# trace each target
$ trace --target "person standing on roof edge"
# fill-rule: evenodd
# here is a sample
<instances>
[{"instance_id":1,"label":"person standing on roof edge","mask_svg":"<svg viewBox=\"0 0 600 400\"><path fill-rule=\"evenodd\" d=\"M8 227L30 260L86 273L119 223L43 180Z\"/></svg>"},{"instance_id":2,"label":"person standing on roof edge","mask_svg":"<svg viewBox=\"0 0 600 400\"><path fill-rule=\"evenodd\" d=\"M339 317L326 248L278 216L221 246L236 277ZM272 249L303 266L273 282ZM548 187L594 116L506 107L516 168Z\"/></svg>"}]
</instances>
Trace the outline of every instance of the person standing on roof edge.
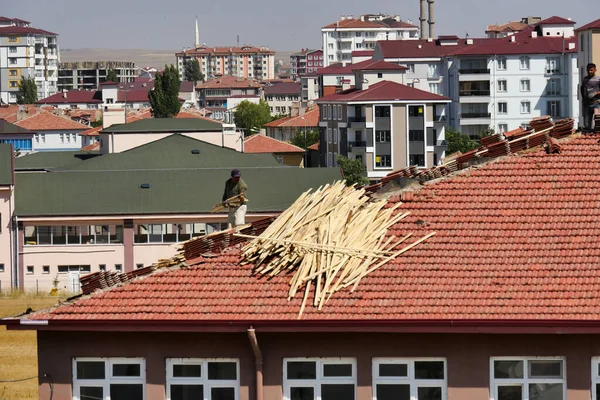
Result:
<instances>
[{"instance_id":1,"label":"person standing on roof edge","mask_svg":"<svg viewBox=\"0 0 600 400\"><path fill-rule=\"evenodd\" d=\"M247 185L241 178L241 173L239 169L233 169L231 172L231 178L226 181L222 201L223 205L229 207L228 220L229 227L234 227L245 224L245 217L247 206L245 201L239 205L230 205L226 203L227 199L243 194L247 191Z\"/></svg>"},{"instance_id":2,"label":"person standing on roof edge","mask_svg":"<svg viewBox=\"0 0 600 400\"><path fill-rule=\"evenodd\" d=\"M582 101L584 121L585 130L594 131L594 115L600 113L600 76L596 76L596 64L591 63L586 66L587 71L587 75L583 78L580 90L581 90Z\"/></svg>"}]
</instances>

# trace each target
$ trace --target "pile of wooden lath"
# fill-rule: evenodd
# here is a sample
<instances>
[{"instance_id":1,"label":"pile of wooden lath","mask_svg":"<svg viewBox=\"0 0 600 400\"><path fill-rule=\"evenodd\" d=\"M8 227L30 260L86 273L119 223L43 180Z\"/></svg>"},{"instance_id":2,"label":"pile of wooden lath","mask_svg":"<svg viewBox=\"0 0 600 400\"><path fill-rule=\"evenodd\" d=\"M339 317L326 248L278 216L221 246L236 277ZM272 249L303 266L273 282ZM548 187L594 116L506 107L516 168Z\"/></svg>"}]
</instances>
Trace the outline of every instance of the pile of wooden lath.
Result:
<instances>
[{"instance_id":1,"label":"pile of wooden lath","mask_svg":"<svg viewBox=\"0 0 600 400\"><path fill-rule=\"evenodd\" d=\"M375 201L366 195L364 190L346 186L342 181L301 195L296 202L279 216L261 235L242 248L244 263L254 263L254 271L257 275L272 277L281 273L287 274L293 272L288 295L288 301L299 291L305 290L299 315L300 319L312 290L314 292L313 305L321 309L325 302L337 291L351 286L354 291L363 277L435 234L429 234L403 247L398 247L413 234L399 238L387 235L388 228L410 214L395 212L401 204L385 209L386 201Z\"/></svg>"}]
</instances>

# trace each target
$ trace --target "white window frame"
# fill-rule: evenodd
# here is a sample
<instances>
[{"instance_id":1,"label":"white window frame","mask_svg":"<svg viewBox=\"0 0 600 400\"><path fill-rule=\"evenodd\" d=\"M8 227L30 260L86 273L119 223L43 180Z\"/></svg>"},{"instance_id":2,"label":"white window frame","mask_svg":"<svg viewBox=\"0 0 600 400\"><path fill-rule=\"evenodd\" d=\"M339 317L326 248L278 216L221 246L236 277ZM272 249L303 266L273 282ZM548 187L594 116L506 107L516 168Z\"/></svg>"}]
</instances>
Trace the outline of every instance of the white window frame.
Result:
<instances>
[{"instance_id":1,"label":"white window frame","mask_svg":"<svg viewBox=\"0 0 600 400\"><path fill-rule=\"evenodd\" d=\"M500 122L498 125L498 133L506 133L508 130L508 124L504 122Z\"/></svg>"},{"instance_id":2,"label":"white window frame","mask_svg":"<svg viewBox=\"0 0 600 400\"><path fill-rule=\"evenodd\" d=\"M497 113L501 115L503 115L507 114L508 105L506 101L501 101L499 102L498 103L498 109ZM501 111L500 105L503 104L504 104L504 111Z\"/></svg>"},{"instance_id":3,"label":"white window frame","mask_svg":"<svg viewBox=\"0 0 600 400\"><path fill-rule=\"evenodd\" d=\"M342 120L342 105L339 105L337 106L338 110L338 120Z\"/></svg>"},{"instance_id":4,"label":"white window frame","mask_svg":"<svg viewBox=\"0 0 600 400\"><path fill-rule=\"evenodd\" d=\"M521 106L520 108L521 114L531 114L531 102L529 101L521 101ZM527 109L525 109L525 104L528 104Z\"/></svg>"},{"instance_id":5,"label":"white window frame","mask_svg":"<svg viewBox=\"0 0 600 400\"><path fill-rule=\"evenodd\" d=\"M321 385L326 384L350 384L354 385L354 400L357 400L357 367L356 358L284 358L283 363L283 400L291 400L291 387L309 387L314 389L314 400L321 400ZM316 379L287 379L287 362L316 362ZM323 366L329 364L352 364L352 377L323 377Z\"/></svg>"},{"instance_id":6,"label":"white window frame","mask_svg":"<svg viewBox=\"0 0 600 400\"><path fill-rule=\"evenodd\" d=\"M497 58L497 70L506 70L507 68L507 58L502 56Z\"/></svg>"},{"instance_id":7,"label":"white window frame","mask_svg":"<svg viewBox=\"0 0 600 400\"><path fill-rule=\"evenodd\" d=\"M377 400L377 384L406 384L410 386L410 395L411 399L418 399L418 387L442 387L442 396L441 400L447 400L447 382L448 376L447 367L448 363L446 358L373 358L372 365L372 396L373 400ZM434 362L444 362L444 379L416 379L414 363L419 361ZM379 364L403 364L407 365L408 377L379 377Z\"/></svg>"},{"instance_id":8,"label":"white window frame","mask_svg":"<svg viewBox=\"0 0 600 400\"><path fill-rule=\"evenodd\" d=\"M525 92L530 92L531 90L531 83L530 79L526 78L524 78L520 80L520 91Z\"/></svg>"},{"instance_id":9,"label":"white window frame","mask_svg":"<svg viewBox=\"0 0 600 400\"><path fill-rule=\"evenodd\" d=\"M499 79L498 81L497 88L497 92L499 92L503 93L507 92L507 80L505 79ZM504 88L501 88L501 83L503 83Z\"/></svg>"},{"instance_id":10,"label":"white window frame","mask_svg":"<svg viewBox=\"0 0 600 400\"><path fill-rule=\"evenodd\" d=\"M240 400L240 364L239 359L227 358L202 359L194 358L166 358L166 399L171 400L171 384L194 385L203 385L204 400L211 400L211 388L234 388L235 400ZM236 362L236 380L208 380L208 362ZM201 377L173 377L173 364L182 365L180 364L191 365L201 365Z\"/></svg>"},{"instance_id":11,"label":"white window frame","mask_svg":"<svg viewBox=\"0 0 600 400\"><path fill-rule=\"evenodd\" d=\"M146 366L145 359L140 357L124 358L106 358L74 357L72 361L73 400L80 400L80 387L102 387L105 399L110 398L110 387L111 383L116 384L142 384L143 388L142 394L144 400L146 399ZM105 379L76 379L77 369L77 362L99 362L101 361L105 363ZM135 364L140 363L140 377L112 377L112 366L116 364Z\"/></svg>"},{"instance_id":12,"label":"white window frame","mask_svg":"<svg viewBox=\"0 0 600 400\"><path fill-rule=\"evenodd\" d=\"M545 383L549 384L558 383L562 384L563 390L563 400L567 400L566 358L554 356L550 357L539 357L535 356L527 357L520 356L518 357L491 357L489 362L490 380L490 400L497 400L497 386L522 386L522 400L529 400L529 389L528 385L531 383ZM528 367L529 361L562 361L562 378L529 378L529 369ZM513 378L503 379L494 377L494 361L523 361L523 366L524 378Z\"/></svg>"},{"instance_id":13,"label":"white window frame","mask_svg":"<svg viewBox=\"0 0 600 400\"><path fill-rule=\"evenodd\" d=\"M519 59L519 69L524 70L529 70L530 68L530 57L528 56L521 56Z\"/></svg>"}]
</instances>

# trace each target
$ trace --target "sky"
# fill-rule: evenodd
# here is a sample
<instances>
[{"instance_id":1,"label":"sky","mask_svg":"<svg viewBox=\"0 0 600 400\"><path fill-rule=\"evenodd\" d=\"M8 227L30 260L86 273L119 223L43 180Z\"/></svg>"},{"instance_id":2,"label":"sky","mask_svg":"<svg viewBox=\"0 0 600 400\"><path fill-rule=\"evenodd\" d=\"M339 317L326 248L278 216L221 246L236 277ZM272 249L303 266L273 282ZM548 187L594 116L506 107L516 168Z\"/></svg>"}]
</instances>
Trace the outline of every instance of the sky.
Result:
<instances>
[{"instance_id":1,"label":"sky","mask_svg":"<svg viewBox=\"0 0 600 400\"><path fill-rule=\"evenodd\" d=\"M301 48L321 48L321 27L334 22L342 15L358 15L368 13L385 13L398 15L418 26L419 0L402 1L394 0L304 0L300 1L270 0L235 0L221 1L175 0L103 0L97 3L86 0L19 0L2 4L0 15L24 19L32 22L32 26L58 33L60 49L96 48L176 50L193 46L195 15L199 16L200 42L212 46L229 46L237 44L237 34L241 44L264 46L281 51L295 51ZM573 19L580 26L598 17L599 0L436 0L435 5L436 35L451 35L482 37L487 24L503 23L531 15L545 18L555 15Z\"/></svg>"}]
</instances>

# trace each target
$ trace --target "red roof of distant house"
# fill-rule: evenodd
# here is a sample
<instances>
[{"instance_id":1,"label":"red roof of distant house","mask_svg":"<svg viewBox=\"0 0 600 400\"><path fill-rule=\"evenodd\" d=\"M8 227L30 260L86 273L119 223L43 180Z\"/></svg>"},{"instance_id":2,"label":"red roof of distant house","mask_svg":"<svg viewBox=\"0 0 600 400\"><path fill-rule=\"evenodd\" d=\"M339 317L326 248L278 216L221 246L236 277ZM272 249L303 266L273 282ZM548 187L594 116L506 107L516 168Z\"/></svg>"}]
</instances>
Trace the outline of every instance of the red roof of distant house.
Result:
<instances>
[{"instance_id":1,"label":"red roof of distant house","mask_svg":"<svg viewBox=\"0 0 600 400\"><path fill-rule=\"evenodd\" d=\"M264 94L267 95L292 94L297 95L301 93L301 87L300 83L282 82L283 83L278 83L268 86L264 86Z\"/></svg>"},{"instance_id":2,"label":"red roof of distant house","mask_svg":"<svg viewBox=\"0 0 600 400\"><path fill-rule=\"evenodd\" d=\"M338 63L330 64L329 66L321 68L317 71L317 75L353 75L353 70L356 70L373 62L374 61L370 60L366 60L356 63L348 63L344 65L343 63Z\"/></svg>"},{"instance_id":3,"label":"red roof of distant house","mask_svg":"<svg viewBox=\"0 0 600 400\"><path fill-rule=\"evenodd\" d=\"M221 76L196 85L196 89L204 89L227 88L259 88L263 86L261 84L254 80L227 75Z\"/></svg>"},{"instance_id":4,"label":"red roof of distant house","mask_svg":"<svg viewBox=\"0 0 600 400\"><path fill-rule=\"evenodd\" d=\"M414 101L437 102L450 102L450 99L446 97L390 81L382 81L368 87L366 90L359 90L354 88L344 91L319 98L315 102L346 102L379 101Z\"/></svg>"},{"instance_id":5,"label":"red roof of distant house","mask_svg":"<svg viewBox=\"0 0 600 400\"><path fill-rule=\"evenodd\" d=\"M123 83L119 82L111 81L106 81L101 83L100 82L100 86L117 86Z\"/></svg>"},{"instance_id":6,"label":"red roof of distant house","mask_svg":"<svg viewBox=\"0 0 600 400\"><path fill-rule=\"evenodd\" d=\"M244 152L247 153L304 153L303 149L285 142L277 140L273 138L258 134L256 134L249 137L244 140Z\"/></svg>"},{"instance_id":7,"label":"red roof of distant house","mask_svg":"<svg viewBox=\"0 0 600 400\"><path fill-rule=\"evenodd\" d=\"M379 41L377 45L385 59L404 58L438 58L453 54L461 49L484 43L495 41L500 39L478 38L471 39L459 39L456 45L441 45L437 39L430 42L426 40L407 40ZM472 40L473 44L468 44L466 40Z\"/></svg>"},{"instance_id":8,"label":"red roof of distant house","mask_svg":"<svg viewBox=\"0 0 600 400\"><path fill-rule=\"evenodd\" d=\"M70 119L55 115L50 112L42 111L34 115L29 117L15 123L17 125L30 130L35 131L60 130L74 130L85 131L89 129L89 127L74 121Z\"/></svg>"},{"instance_id":9,"label":"red roof of distant house","mask_svg":"<svg viewBox=\"0 0 600 400\"><path fill-rule=\"evenodd\" d=\"M89 129L79 133L80 136L99 136L99 133L103 128L101 124L100 126Z\"/></svg>"},{"instance_id":10,"label":"red roof of distant house","mask_svg":"<svg viewBox=\"0 0 600 400\"><path fill-rule=\"evenodd\" d=\"M98 141L95 142L82 148L81 150L84 151L95 151L100 149L100 142Z\"/></svg>"},{"instance_id":11,"label":"red roof of distant house","mask_svg":"<svg viewBox=\"0 0 600 400\"><path fill-rule=\"evenodd\" d=\"M53 35L57 36L57 34L55 33L31 27L13 26L8 26L6 27L0 27L0 35L17 34L26 34Z\"/></svg>"},{"instance_id":12,"label":"red roof of distant house","mask_svg":"<svg viewBox=\"0 0 600 400\"><path fill-rule=\"evenodd\" d=\"M547 154L543 150L505 157L494 162L425 184L419 189L390 197L386 208L402 203L396 212L410 214L390 228L388 234L401 238L409 232L414 234L404 244L409 244L433 231L434 236L364 277L355 291L343 290L334 294L321 310L311 306L306 307L302 318L304 322L335 323L339 321L367 323L371 326L394 323L434 324L471 323L475 326L492 322L503 324L536 324L531 326L581 326L585 322L596 323L600 318L599 268L600 242L596 239L600 234L600 183L598 165L600 161L600 144L597 137L586 136L562 140L560 154ZM253 265L241 265L240 248L232 246L219 255L186 260L189 266L179 269L165 269L127 283L24 318L35 320L60 320L82 323L86 320L139 321L203 322L240 323L259 323L296 322L302 299L302 293L288 301L289 275L281 274L268 279L253 275Z\"/></svg>"},{"instance_id":13,"label":"red roof of distant house","mask_svg":"<svg viewBox=\"0 0 600 400\"><path fill-rule=\"evenodd\" d=\"M38 101L37 104L93 104L102 103L102 91L87 91L71 90L65 93L60 92Z\"/></svg>"},{"instance_id":14,"label":"red roof of distant house","mask_svg":"<svg viewBox=\"0 0 600 400\"><path fill-rule=\"evenodd\" d=\"M458 36L454 35L440 35L439 37L438 35L438 40L459 40L460 38Z\"/></svg>"},{"instance_id":15,"label":"red roof of distant house","mask_svg":"<svg viewBox=\"0 0 600 400\"><path fill-rule=\"evenodd\" d=\"M407 70L407 67L392 63L381 60L376 61L366 60L371 62L364 65L353 64L356 66L352 70L370 71L374 71L395 70L400 71Z\"/></svg>"},{"instance_id":16,"label":"red roof of distant house","mask_svg":"<svg viewBox=\"0 0 600 400\"><path fill-rule=\"evenodd\" d=\"M316 143L310 146L308 146L308 150L320 151L319 150L319 142Z\"/></svg>"},{"instance_id":17,"label":"red roof of distant house","mask_svg":"<svg viewBox=\"0 0 600 400\"><path fill-rule=\"evenodd\" d=\"M148 92L149 94L149 89L134 89L132 90L118 90L118 101L121 102L128 102L126 103L134 102L149 103Z\"/></svg>"},{"instance_id":18,"label":"red roof of distant house","mask_svg":"<svg viewBox=\"0 0 600 400\"><path fill-rule=\"evenodd\" d=\"M553 16L536 23L536 25L575 25L575 21L561 17L557 16Z\"/></svg>"},{"instance_id":19,"label":"red roof of distant house","mask_svg":"<svg viewBox=\"0 0 600 400\"><path fill-rule=\"evenodd\" d=\"M23 20L18 18L9 18L4 16L0 16L0 22L17 22L26 24L30 24L30 21Z\"/></svg>"},{"instance_id":20,"label":"red roof of distant house","mask_svg":"<svg viewBox=\"0 0 600 400\"><path fill-rule=\"evenodd\" d=\"M575 31L578 32L583 30L592 29L600 29L600 19L598 19L596 20L591 22L576 29Z\"/></svg>"},{"instance_id":21,"label":"red roof of distant house","mask_svg":"<svg viewBox=\"0 0 600 400\"><path fill-rule=\"evenodd\" d=\"M269 55L274 55L276 52L264 47L261 48L252 46L230 47L210 47L200 47L193 49L185 50L185 51L176 53L176 55L196 55L209 54L214 55L221 54L219 55L240 54L253 54L253 53Z\"/></svg>"},{"instance_id":22,"label":"red roof of distant house","mask_svg":"<svg viewBox=\"0 0 600 400\"><path fill-rule=\"evenodd\" d=\"M306 127L317 127L319 120L319 107L314 107L307 111L302 115L294 116L290 116L284 117L268 123L263 126L273 128L278 127L295 127L299 128Z\"/></svg>"}]
</instances>

